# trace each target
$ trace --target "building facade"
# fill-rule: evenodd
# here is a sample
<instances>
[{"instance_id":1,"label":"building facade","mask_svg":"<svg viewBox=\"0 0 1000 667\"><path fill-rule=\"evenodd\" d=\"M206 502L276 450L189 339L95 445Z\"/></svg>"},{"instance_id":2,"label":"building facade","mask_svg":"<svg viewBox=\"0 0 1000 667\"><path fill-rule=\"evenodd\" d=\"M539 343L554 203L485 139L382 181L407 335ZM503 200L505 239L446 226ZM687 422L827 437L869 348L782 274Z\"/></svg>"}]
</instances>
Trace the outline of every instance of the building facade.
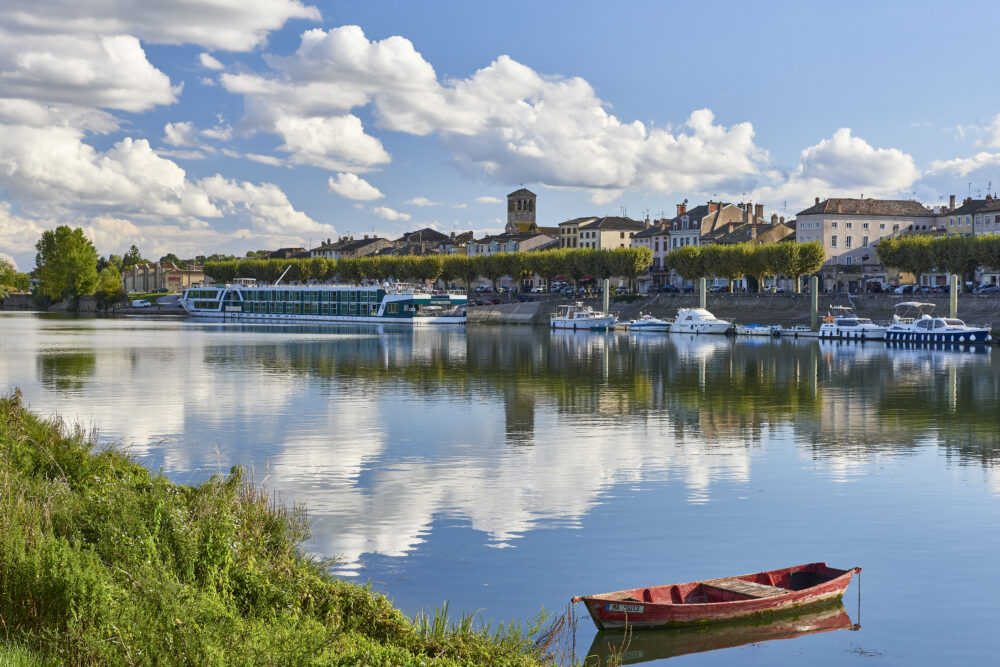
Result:
<instances>
[{"instance_id":1,"label":"building facade","mask_svg":"<svg viewBox=\"0 0 1000 667\"><path fill-rule=\"evenodd\" d=\"M199 266L192 266L186 269L181 268L172 263L143 263L124 269L122 273L122 288L127 293L142 293L165 289L172 293L177 293L190 286L204 282L205 276L203 269Z\"/></svg>"}]
</instances>

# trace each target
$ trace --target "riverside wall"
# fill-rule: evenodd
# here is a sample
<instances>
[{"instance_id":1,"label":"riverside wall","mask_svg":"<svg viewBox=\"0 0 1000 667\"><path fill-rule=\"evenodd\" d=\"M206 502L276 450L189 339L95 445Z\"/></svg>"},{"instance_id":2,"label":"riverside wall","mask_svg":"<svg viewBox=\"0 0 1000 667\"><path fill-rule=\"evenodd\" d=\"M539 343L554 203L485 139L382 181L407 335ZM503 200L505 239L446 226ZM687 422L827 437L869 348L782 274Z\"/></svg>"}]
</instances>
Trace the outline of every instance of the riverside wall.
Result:
<instances>
[{"instance_id":1,"label":"riverside wall","mask_svg":"<svg viewBox=\"0 0 1000 667\"><path fill-rule=\"evenodd\" d=\"M709 294L706 307L719 318L746 324L753 323L788 326L810 323L810 296L803 294ZM819 314L821 318L832 305L851 306L858 315L877 321L891 321L897 302L917 301L935 304L934 314L949 315L949 298L947 294L921 295L900 295L878 294L867 295L819 294ZM547 325L549 316L556 311L558 304L569 303L574 299L544 297L535 302L471 306L467 310L469 324L508 324ZM640 312L667 319L675 318L678 308L698 307L699 299L697 294L658 294L636 299L633 303L611 302L609 310L623 320L635 318ZM1000 296L959 294L958 316L969 324L1000 326ZM582 300L596 309L603 307L600 298Z\"/></svg>"}]
</instances>

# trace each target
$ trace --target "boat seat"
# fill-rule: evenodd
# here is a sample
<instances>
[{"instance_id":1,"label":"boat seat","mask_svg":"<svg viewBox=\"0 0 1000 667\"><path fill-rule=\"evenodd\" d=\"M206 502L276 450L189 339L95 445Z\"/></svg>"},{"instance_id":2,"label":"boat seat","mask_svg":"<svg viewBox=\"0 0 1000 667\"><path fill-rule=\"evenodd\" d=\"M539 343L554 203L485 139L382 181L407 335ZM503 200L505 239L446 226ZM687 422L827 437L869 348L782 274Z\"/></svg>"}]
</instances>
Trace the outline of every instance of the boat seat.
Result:
<instances>
[{"instance_id":1,"label":"boat seat","mask_svg":"<svg viewBox=\"0 0 1000 667\"><path fill-rule=\"evenodd\" d=\"M792 592L788 589L747 581L736 578L724 578L705 581L702 584L728 591L743 594L755 598L771 597L786 594Z\"/></svg>"}]
</instances>

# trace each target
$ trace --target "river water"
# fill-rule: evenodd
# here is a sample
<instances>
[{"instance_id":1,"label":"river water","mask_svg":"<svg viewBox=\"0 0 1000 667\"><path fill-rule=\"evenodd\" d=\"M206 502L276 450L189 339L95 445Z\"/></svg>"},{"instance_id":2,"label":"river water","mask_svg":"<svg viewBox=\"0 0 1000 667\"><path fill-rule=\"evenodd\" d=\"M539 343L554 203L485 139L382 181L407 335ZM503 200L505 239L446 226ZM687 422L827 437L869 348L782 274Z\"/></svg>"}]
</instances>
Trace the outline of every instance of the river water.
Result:
<instances>
[{"instance_id":1,"label":"river water","mask_svg":"<svg viewBox=\"0 0 1000 667\"><path fill-rule=\"evenodd\" d=\"M529 327L480 327L414 330L368 326L252 326L145 319L103 319L0 313L0 391L20 387L31 409L98 430L101 441L127 447L140 461L184 484L242 465L286 503L305 502L314 528L308 550L338 560L334 572L384 591L408 616L449 602L451 616L467 610L495 621L529 620L543 608L561 613L572 595L738 574L814 561L865 569L843 600L856 631L844 629L777 641L751 635L752 644L678 657L687 664L994 664L998 646L1000 579L990 574L1000 552L1000 370L995 352L889 348L881 343L843 343L652 334L551 332ZM677 653L692 637L642 638L624 647L626 663ZM581 606L575 646L582 659L596 632Z\"/></svg>"}]
</instances>

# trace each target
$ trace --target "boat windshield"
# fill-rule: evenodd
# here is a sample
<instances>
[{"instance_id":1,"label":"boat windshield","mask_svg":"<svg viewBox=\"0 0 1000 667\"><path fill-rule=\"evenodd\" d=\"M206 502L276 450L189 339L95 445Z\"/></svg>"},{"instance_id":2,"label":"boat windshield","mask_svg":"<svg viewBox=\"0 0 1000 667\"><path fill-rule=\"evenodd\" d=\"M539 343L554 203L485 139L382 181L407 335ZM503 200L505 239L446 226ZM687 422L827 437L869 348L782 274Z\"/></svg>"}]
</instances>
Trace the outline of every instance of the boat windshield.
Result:
<instances>
[{"instance_id":1,"label":"boat windshield","mask_svg":"<svg viewBox=\"0 0 1000 667\"><path fill-rule=\"evenodd\" d=\"M965 325L964 321L957 319L946 319L944 323L948 326L953 326L964 327Z\"/></svg>"}]
</instances>

